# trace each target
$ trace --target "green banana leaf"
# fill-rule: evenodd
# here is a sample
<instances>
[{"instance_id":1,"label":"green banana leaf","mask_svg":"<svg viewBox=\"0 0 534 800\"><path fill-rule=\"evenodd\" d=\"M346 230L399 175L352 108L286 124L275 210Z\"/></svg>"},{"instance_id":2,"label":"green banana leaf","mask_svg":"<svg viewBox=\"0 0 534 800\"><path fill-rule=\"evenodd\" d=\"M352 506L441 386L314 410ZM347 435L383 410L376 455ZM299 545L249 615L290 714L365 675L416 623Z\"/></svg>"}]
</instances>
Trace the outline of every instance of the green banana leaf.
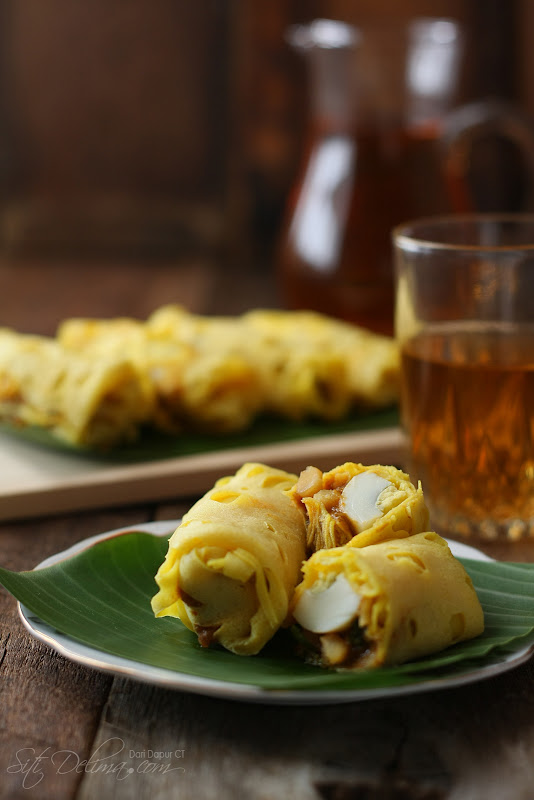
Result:
<instances>
[{"instance_id":1,"label":"green banana leaf","mask_svg":"<svg viewBox=\"0 0 534 800\"><path fill-rule=\"evenodd\" d=\"M202 649L193 634L172 618L154 619L149 602L157 588L153 577L167 552L167 538L140 531L128 531L88 546L77 554L37 570L17 573L0 568L0 582L27 609L41 620L72 639L101 651L148 665L202 678L278 690L333 690L384 689L425 681L447 680L502 661L534 640L534 565L461 559L472 578L485 613L486 630L479 638L453 646L438 654L396 667L356 672L336 672L305 664L294 653L291 632L280 631L258 656L241 658L219 648Z\"/></svg>"},{"instance_id":2,"label":"green banana leaf","mask_svg":"<svg viewBox=\"0 0 534 800\"><path fill-rule=\"evenodd\" d=\"M74 445L62 440L47 429L30 426L17 426L0 422L0 431L4 434L25 440L39 446L85 457L97 458L106 462L124 463L154 460L191 455L219 450L250 447L276 442L295 441L313 437L368 431L397 426L399 422L399 411L397 405L386 409L356 413L345 419L330 422L314 419L299 422L268 415L259 416L246 431L230 434L205 434L197 432L187 432L177 435L165 434L149 428L143 429L136 441L118 446L109 451L100 451Z\"/></svg>"}]
</instances>

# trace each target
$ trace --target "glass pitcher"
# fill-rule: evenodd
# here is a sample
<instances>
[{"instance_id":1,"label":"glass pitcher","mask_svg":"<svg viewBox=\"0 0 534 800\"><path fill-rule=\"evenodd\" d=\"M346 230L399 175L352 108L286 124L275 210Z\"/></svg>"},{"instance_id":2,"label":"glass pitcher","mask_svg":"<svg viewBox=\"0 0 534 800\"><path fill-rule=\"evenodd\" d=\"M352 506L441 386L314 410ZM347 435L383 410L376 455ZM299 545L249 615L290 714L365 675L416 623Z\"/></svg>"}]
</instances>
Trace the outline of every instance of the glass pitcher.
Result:
<instances>
[{"instance_id":1,"label":"glass pitcher","mask_svg":"<svg viewBox=\"0 0 534 800\"><path fill-rule=\"evenodd\" d=\"M282 302L289 308L311 308L390 335L393 330L393 279L391 229L409 218L442 213L476 211L476 202L468 180L469 154L479 137L492 130L513 140L521 152L530 174L534 175L534 133L521 115L496 102L471 104L453 111L463 56L463 32L458 22L442 19L417 19L407 25L355 28L343 22L320 20L290 29L289 42L308 57L311 92L311 118L301 170L290 197L278 257L277 269Z\"/></svg>"}]
</instances>

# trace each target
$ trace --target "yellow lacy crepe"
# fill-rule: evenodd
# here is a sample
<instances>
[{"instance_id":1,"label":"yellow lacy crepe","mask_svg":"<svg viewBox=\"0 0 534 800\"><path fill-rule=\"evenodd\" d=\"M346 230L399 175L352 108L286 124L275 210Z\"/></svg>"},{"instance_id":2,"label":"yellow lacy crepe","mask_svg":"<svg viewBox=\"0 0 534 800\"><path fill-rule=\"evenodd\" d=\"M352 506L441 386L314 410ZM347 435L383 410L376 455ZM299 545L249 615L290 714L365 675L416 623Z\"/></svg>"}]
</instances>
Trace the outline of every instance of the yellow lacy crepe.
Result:
<instances>
[{"instance_id":1,"label":"yellow lacy crepe","mask_svg":"<svg viewBox=\"0 0 534 800\"><path fill-rule=\"evenodd\" d=\"M344 402L350 406L376 408L390 405L398 400L400 381L400 356L396 341L391 337L377 334L367 329L335 319L314 311L290 311L258 309L243 315L243 324L265 341L273 343L297 360L302 360L303 364L312 359L313 354L329 363L332 371L337 363L343 366L343 395L335 398L340 404ZM323 378L317 367L317 381L324 381L327 392L332 390L328 370Z\"/></svg>"},{"instance_id":2,"label":"yellow lacy crepe","mask_svg":"<svg viewBox=\"0 0 534 800\"><path fill-rule=\"evenodd\" d=\"M177 338L211 352L223 351L243 359L254 369L261 386L261 409L290 419L301 420L311 416L324 419L337 419L348 413L351 401L347 381L347 369L344 358L325 343L318 349L298 327L298 319L293 320L291 312L273 312L272 324L259 325L254 322L256 312L235 317L205 317L189 313L179 306L168 305L157 310L148 318L147 325L154 335Z\"/></svg>"},{"instance_id":3,"label":"yellow lacy crepe","mask_svg":"<svg viewBox=\"0 0 534 800\"><path fill-rule=\"evenodd\" d=\"M343 547L316 552L303 566L304 578L295 591L291 606L292 613L298 614L303 596L312 591L316 599L342 575L361 599L356 615L340 629L305 634L323 666L339 668L370 668L401 663L440 651L457 642L478 636L484 629L483 611L471 581L462 564L452 554L445 540L432 531L361 548Z\"/></svg>"},{"instance_id":4,"label":"yellow lacy crepe","mask_svg":"<svg viewBox=\"0 0 534 800\"><path fill-rule=\"evenodd\" d=\"M74 356L54 340L44 337L20 334L8 329L0 329L0 419L19 426L39 426L51 431L60 438L77 445L101 448L107 448L135 437L140 424L148 420L151 410L150 400L132 364L116 354L95 362L84 357Z\"/></svg>"},{"instance_id":5,"label":"yellow lacy crepe","mask_svg":"<svg viewBox=\"0 0 534 800\"><path fill-rule=\"evenodd\" d=\"M399 394L399 353L395 340L311 311L254 310L238 316L206 316L192 313L175 303L158 308L144 321L126 317L109 319L67 318L60 324L54 338L38 337L51 353L54 346L62 358L79 359L80 369L104 375L111 365L121 364L125 384L127 371L141 396L137 425L129 415L124 423L110 411L105 420L117 424L117 430L80 437L77 432L61 433L75 443L91 444L101 438L111 445L138 436L142 427L151 427L171 435L189 432L227 434L247 430L262 413L289 420L338 420L348 416L350 412L384 407L397 401ZM56 397L47 397L44 391L36 399L31 416L34 424L50 426L49 408L56 403ZM11 423L15 419L12 403L0 407L0 419ZM76 415L83 414L83 409L73 409Z\"/></svg>"},{"instance_id":6,"label":"yellow lacy crepe","mask_svg":"<svg viewBox=\"0 0 534 800\"><path fill-rule=\"evenodd\" d=\"M308 419L339 420L355 409L379 408L397 402L399 393L399 354L395 340L314 312L302 311L256 310L237 316L207 316L191 313L178 304L168 304L157 309L143 322L129 318L99 319L67 319L58 328L57 339L64 347L97 359L110 354L126 356L133 362L152 400L152 424L164 431L178 432L184 428L227 433L246 429L260 413L272 413L282 418L300 421Z\"/></svg>"},{"instance_id":7,"label":"yellow lacy crepe","mask_svg":"<svg viewBox=\"0 0 534 800\"><path fill-rule=\"evenodd\" d=\"M148 319L147 326L157 336L170 337L216 351L221 350L241 356L255 368L262 384L263 398L262 409L296 420L314 417L328 420L339 419L354 407L379 408L398 401L400 372L398 346L393 338L379 335L365 329L311 311L256 310L234 317L207 317L190 313L178 305L167 305L155 311Z\"/></svg>"},{"instance_id":8,"label":"yellow lacy crepe","mask_svg":"<svg viewBox=\"0 0 534 800\"><path fill-rule=\"evenodd\" d=\"M284 621L305 554L305 527L303 509L285 493L297 476L259 463L246 463L233 476L222 478L192 507L170 539L168 553L156 576L159 591L152 600L152 608L156 617L177 616L188 628L196 632L201 643L206 646L215 641L235 654L250 655L258 653Z\"/></svg>"},{"instance_id":9,"label":"yellow lacy crepe","mask_svg":"<svg viewBox=\"0 0 534 800\"><path fill-rule=\"evenodd\" d=\"M321 549L341 546L349 543L355 547L363 547L385 540L416 534L428 529L429 515L420 483L417 488L411 482L408 475L395 467L379 465L365 466L359 463L348 462L324 473L315 467L309 467L301 473L297 482L290 490L290 496L302 503L306 510L307 546L309 553ZM358 526L343 510L341 500L343 491L351 479L365 472L370 472L390 482L391 486L380 497L380 518L367 527Z\"/></svg>"},{"instance_id":10,"label":"yellow lacy crepe","mask_svg":"<svg viewBox=\"0 0 534 800\"><path fill-rule=\"evenodd\" d=\"M132 361L152 396L153 408L153 424L162 430L176 433L185 428L221 433L236 432L249 426L262 404L262 389L256 369L238 353L229 351L214 340L212 347L208 347L198 336L186 335L185 321L193 315L175 313L162 313L145 323L129 318L106 320L75 318L64 321L58 329L57 338L67 349L87 354L96 359L105 354L121 352ZM185 325L179 325L177 320L183 316ZM167 322L168 316L175 322L174 326Z\"/></svg>"}]
</instances>

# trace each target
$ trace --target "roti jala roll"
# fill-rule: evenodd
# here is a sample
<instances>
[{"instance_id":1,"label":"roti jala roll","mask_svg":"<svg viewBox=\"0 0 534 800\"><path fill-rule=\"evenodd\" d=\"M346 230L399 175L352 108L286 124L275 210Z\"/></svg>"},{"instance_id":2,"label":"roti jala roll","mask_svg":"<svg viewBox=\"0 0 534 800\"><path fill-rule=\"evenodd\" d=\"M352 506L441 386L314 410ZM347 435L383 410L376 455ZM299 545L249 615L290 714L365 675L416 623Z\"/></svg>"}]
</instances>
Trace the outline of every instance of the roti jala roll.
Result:
<instances>
[{"instance_id":1,"label":"roti jala roll","mask_svg":"<svg viewBox=\"0 0 534 800\"><path fill-rule=\"evenodd\" d=\"M195 633L203 647L215 642L236 654L251 655L258 653L274 634L285 619L305 554L305 527L303 509L285 492L296 480L296 475L258 463L246 463L232 476L220 479L188 512L170 539L167 555L156 576L159 591L151 601L155 617L174 616Z\"/></svg>"},{"instance_id":2,"label":"roti jala roll","mask_svg":"<svg viewBox=\"0 0 534 800\"><path fill-rule=\"evenodd\" d=\"M291 311L264 309L257 309L243 315L243 322L248 328L267 340L274 341L288 352L298 354L314 353L327 356L327 360L334 365L338 359L343 365L343 400L352 406L368 408L377 408L387 406L398 400L400 384L400 359L398 345L394 338L377 334L367 329L314 311L304 310Z\"/></svg>"},{"instance_id":3,"label":"roti jala roll","mask_svg":"<svg viewBox=\"0 0 534 800\"><path fill-rule=\"evenodd\" d=\"M73 318L63 321L58 330L57 339L70 350L85 353L96 359L111 353L121 352L132 361L152 398L153 408L152 423L165 432L177 433L184 429L222 433L226 433L242 430L250 425L262 403L262 387L255 367L239 354L224 348L224 342L213 337L208 346L201 336L186 335L186 324L173 326L163 323L169 314L162 313L161 324L157 325L150 318L146 323L128 318L120 318L108 320ZM183 312L184 319L196 318Z\"/></svg>"},{"instance_id":4,"label":"roti jala roll","mask_svg":"<svg viewBox=\"0 0 534 800\"><path fill-rule=\"evenodd\" d=\"M341 546L349 543L355 547L363 547L386 540L415 534L428 530L429 514L420 484L415 488L408 475L395 467L379 465L365 466L359 463L348 462L324 473L314 466L307 467L300 475L295 485L288 493L305 507L308 551Z\"/></svg>"},{"instance_id":5,"label":"roti jala roll","mask_svg":"<svg viewBox=\"0 0 534 800\"><path fill-rule=\"evenodd\" d=\"M322 341L319 347L300 327L300 317L288 312L251 312L235 317L212 316L206 317L189 313L179 306L169 305L159 309L150 316L146 324L153 335L176 338L209 353L225 352L233 357L242 359L254 370L261 387L261 410L297 421L312 417L329 420L340 418L349 411L350 403L346 359L335 348L333 339Z\"/></svg>"},{"instance_id":6,"label":"roti jala roll","mask_svg":"<svg viewBox=\"0 0 534 800\"><path fill-rule=\"evenodd\" d=\"M117 355L104 358L96 362L82 355L74 355L66 350L55 340L42 336L20 334L8 329L0 329L0 419L18 426L37 426L50 430L55 436L75 445L100 448L106 448L137 437L140 425L147 422L151 409L150 401L135 369L129 361Z\"/></svg>"},{"instance_id":7,"label":"roti jala roll","mask_svg":"<svg viewBox=\"0 0 534 800\"><path fill-rule=\"evenodd\" d=\"M304 577L294 594L291 606L291 617L295 623L298 638L304 645L307 659L326 667L345 669L371 668L399 664L440 651L455 643L478 636L484 629L483 611L471 581L462 564L452 554L445 540L432 531L361 548L343 547L316 552L303 566Z\"/></svg>"},{"instance_id":8,"label":"roti jala roll","mask_svg":"<svg viewBox=\"0 0 534 800\"><path fill-rule=\"evenodd\" d=\"M319 351L305 343L298 347L285 349L278 344L263 342L257 350L262 354L259 367L264 388L265 404L266 410L276 415L297 421L309 419L319 419L327 421L337 420L347 415L350 408L350 397L347 385L346 366L342 358L335 352L326 348Z\"/></svg>"}]
</instances>

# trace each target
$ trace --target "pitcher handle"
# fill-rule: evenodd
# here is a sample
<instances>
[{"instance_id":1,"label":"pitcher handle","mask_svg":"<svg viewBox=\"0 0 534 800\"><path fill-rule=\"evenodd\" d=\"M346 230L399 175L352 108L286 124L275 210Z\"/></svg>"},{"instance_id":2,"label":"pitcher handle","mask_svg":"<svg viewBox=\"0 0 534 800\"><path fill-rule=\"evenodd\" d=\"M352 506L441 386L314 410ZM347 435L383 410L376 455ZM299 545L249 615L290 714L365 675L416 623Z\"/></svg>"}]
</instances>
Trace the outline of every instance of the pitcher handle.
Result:
<instances>
[{"instance_id":1,"label":"pitcher handle","mask_svg":"<svg viewBox=\"0 0 534 800\"><path fill-rule=\"evenodd\" d=\"M445 120L442 136L448 175L451 182L451 192L456 195L456 203L462 211L468 203L465 194L466 180L470 155L477 140L489 133L499 135L515 144L523 157L527 172L528 182L526 203L528 208L534 208L534 123L524 114L504 101L490 99L466 104L451 112Z\"/></svg>"}]
</instances>

